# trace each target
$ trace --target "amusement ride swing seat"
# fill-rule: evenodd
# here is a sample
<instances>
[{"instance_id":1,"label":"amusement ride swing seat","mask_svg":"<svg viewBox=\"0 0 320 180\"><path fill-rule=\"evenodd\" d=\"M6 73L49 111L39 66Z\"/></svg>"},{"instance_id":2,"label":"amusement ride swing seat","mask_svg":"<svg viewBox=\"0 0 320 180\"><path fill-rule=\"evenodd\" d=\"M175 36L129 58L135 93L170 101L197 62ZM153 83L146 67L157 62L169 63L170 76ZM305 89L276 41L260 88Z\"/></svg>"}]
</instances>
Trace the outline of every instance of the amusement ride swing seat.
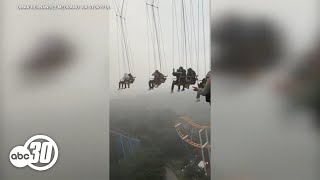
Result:
<instances>
[{"instance_id":1,"label":"amusement ride swing seat","mask_svg":"<svg viewBox=\"0 0 320 180\"><path fill-rule=\"evenodd\" d=\"M116 17L117 29L118 54L119 79L120 77L121 72L125 74L124 75L124 76L119 82L119 89L124 89L123 86L126 88L126 87L130 88L130 84L133 84L136 78L130 73L134 72L134 66L133 57L128 36L128 31L126 23L126 7L127 1L123 0L120 4L115 1L114 1ZM128 73L124 73L125 72L129 72Z\"/></svg>"},{"instance_id":2,"label":"amusement ride swing seat","mask_svg":"<svg viewBox=\"0 0 320 180\"><path fill-rule=\"evenodd\" d=\"M167 76L162 76L164 77L160 77L159 80L160 81L155 81L155 79L153 79L155 83L156 87L160 86L163 82L164 84L167 78Z\"/></svg>"},{"instance_id":3,"label":"amusement ride swing seat","mask_svg":"<svg viewBox=\"0 0 320 180\"><path fill-rule=\"evenodd\" d=\"M172 75L177 77L173 81L171 88L171 92L172 94L175 85L177 85L179 90L181 86L189 89L190 85L193 86L198 86L198 88L204 88L206 83L206 78L202 79L203 74L207 73L208 57L207 44L208 46L207 29L208 22L205 17L206 10L205 9L206 4L202 1L198 1L198 6L194 6L193 1L189 1L190 5L182 0L182 3L178 3L174 0L172 2L173 9L172 14L172 38L173 36L172 45L172 67L179 66L185 68L181 75L175 75L176 71Z\"/></svg>"},{"instance_id":4,"label":"amusement ride swing seat","mask_svg":"<svg viewBox=\"0 0 320 180\"><path fill-rule=\"evenodd\" d=\"M174 78L174 81L177 81L175 84L175 85L180 86L185 86L183 87L189 89L190 85L195 85L198 80L198 75L194 75L196 76L180 76L178 80L178 81L176 80L178 79Z\"/></svg>"},{"instance_id":5,"label":"amusement ride swing seat","mask_svg":"<svg viewBox=\"0 0 320 180\"><path fill-rule=\"evenodd\" d=\"M166 82L167 78L167 75L162 74L161 72L166 69L165 54L165 49L163 43L163 38L161 28L161 24L159 12L159 2L153 1L149 1L147 0L146 5L146 12L147 26L148 48L149 73L149 75L151 71L155 72L150 76L154 76L151 78L149 78L149 90L156 88L158 88L161 84Z\"/></svg>"},{"instance_id":6,"label":"amusement ride swing seat","mask_svg":"<svg viewBox=\"0 0 320 180\"><path fill-rule=\"evenodd\" d=\"M128 82L131 84L133 84L136 78L137 77L133 77L131 78L130 78Z\"/></svg>"},{"instance_id":7,"label":"amusement ride swing seat","mask_svg":"<svg viewBox=\"0 0 320 180\"><path fill-rule=\"evenodd\" d=\"M161 74L160 77L161 78L151 78L149 79L149 83L150 89L157 88L163 83L165 83L165 82L167 78L168 77ZM156 80L157 79L159 80Z\"/></svg>"},{"instance_id":8,"label":"amusement ride swing seat","mask_svg":"<svg viewBox=\"0 0 320 180\"><path fill-rule=\"evenodd\" d=\"M131 78L129 75L129 79L123 80L121 79L119 82L119 89L124 89L127 88L127 84L129 89L130 88L130 84L133 84L136 78L136 77L131 76ZM121 85L121 88L120 87ZM124 88L123 87L124 85Z\"/></svg>"},{"instance_id":9,"label":"amusement ride swing seat","mask_svg":"<svg viewBox=\"0 0 320 180\"><path fill-rule=\"evenodd\" d=\"M160 78L160 83L165 83L165 82L167 78L167 76L164 76Z\"/></svg>"},{"instance_id":10,"label":"amusement ride swing seat","mask_svg":"<svg viewBox=\"0 0 320 180\"><path fill-rule=\"evenodd\" d=\"M184 83L185 88L189 89L190 85L195 85L198 80L198 75L194 75L196 76L187 76L183 77L185 78L185 85Z\"/></svg>"}]
</instances>

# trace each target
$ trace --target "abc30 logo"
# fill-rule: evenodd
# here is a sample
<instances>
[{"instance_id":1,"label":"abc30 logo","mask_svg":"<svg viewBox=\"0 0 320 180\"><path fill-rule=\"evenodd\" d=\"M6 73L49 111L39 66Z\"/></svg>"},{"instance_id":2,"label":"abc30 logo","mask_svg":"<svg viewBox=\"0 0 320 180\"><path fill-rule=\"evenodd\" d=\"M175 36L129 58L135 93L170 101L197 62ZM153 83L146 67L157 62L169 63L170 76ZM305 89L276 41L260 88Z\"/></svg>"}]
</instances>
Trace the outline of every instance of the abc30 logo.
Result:
<instances>
[{"instance_id":1,"label":"abc30 logo","mask_svg":"<svg viewBox=\"0 0 320 180\"><path fill-rule=\"evenodd\" d=\"M50 168L55 164L58 158L58 148L56 144L50 137L43 135L37 135L32 137L26 142L24 146L17 146L11 150L10 155L10 162L16 167L21 168L27 166L35 170L40 171L48 170Z\"/></svg>"}]
</instances>

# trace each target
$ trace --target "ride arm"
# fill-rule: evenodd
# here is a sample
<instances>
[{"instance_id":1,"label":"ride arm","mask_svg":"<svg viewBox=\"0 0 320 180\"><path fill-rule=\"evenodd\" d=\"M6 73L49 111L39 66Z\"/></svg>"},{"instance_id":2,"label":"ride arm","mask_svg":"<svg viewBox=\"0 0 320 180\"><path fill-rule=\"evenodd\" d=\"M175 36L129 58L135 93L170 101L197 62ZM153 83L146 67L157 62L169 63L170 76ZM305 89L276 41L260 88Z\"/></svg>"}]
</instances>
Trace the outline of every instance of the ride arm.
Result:
<instances>
[{"instance_id":1,"label":"ride arm","mask_svg":"<svg viewBox=\"0 0 320 180\"><path fill-rule=\"evenodd\" d=\"M180 74L182 74L182 72L173 72L172 75L176 76Z\"/></svg>"}]
</instances>

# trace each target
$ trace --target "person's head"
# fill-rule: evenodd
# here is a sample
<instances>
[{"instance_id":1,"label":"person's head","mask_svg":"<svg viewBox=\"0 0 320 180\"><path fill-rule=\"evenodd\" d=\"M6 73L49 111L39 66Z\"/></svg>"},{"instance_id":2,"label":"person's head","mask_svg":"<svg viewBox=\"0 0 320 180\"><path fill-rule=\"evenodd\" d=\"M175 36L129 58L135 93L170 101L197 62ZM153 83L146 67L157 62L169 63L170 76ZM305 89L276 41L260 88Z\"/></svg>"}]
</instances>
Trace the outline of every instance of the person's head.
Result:
<instances>
[{"instance_id":1,"label":"person's head","mask_svg":"<svg viewBox=\"0 0 320 180\"><path fill-rule=\"evenodd\" d=\"M156 69L155 73L159 73L158 69L157 71Z\"/></svg>"},{"instance_id":2,"label":"person's head","mask_svg":"<svg viewBox=\"0 0 320 180\"><path fill-rule=\"evenodd\" d=\"M180 71L184 69L183 68L181 65L179 68Z\"/></svg>"}]
</instances>

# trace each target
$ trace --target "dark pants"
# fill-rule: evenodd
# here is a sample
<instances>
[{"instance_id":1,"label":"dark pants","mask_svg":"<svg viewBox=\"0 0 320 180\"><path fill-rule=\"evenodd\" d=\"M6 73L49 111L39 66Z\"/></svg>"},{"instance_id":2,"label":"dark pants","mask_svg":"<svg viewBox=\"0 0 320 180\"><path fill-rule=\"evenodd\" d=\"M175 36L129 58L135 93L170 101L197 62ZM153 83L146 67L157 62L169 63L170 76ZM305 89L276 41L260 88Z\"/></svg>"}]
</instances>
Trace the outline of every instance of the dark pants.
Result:
<instances>
[{"instance_id":1,"label":"dark pants","mask_svg":"<svg viewBox=\"0 0 320 180\"><path fill-rule=\"evenodd\" d=\"M120 81L119 84L119 89L122 88L120 89L127 88L127 84L128 84L128 88L130 88L130 83L127 83L123 81ZM124 87L123 88L123 86L124 86Z\"/></svg>"},{"instance_id":2,"label":"dark pants","mask_svg":"<svg viewBox=\"0 0 320 180\"><path fill-rule=\"evenodd\" d=\"M119 90L121 88L122 90L124 87L123 88L124 84L126 89L126 84L122 81L120 81L119 84Z\"/></svg>"},{"instance_id":3,"label":"dark pants","mask_svg":"<svg viewBox=\"0 0 320 180\"><path fill-rule=\"evenodd\" d=\"M149 88L152 89L153 89L155 85L155 81L153 80L149 80Z\"/></svg>"},{"instance_id":4,"label":"dark pants","mask_svg":"<svg viewBox=\"0 0 320 180\"><path fill-rule=\"evenodd\" d=\"M177 85L178 87L178 91L180 91L180 86L181 86L179 82L178 81L174 81L172 82L171 91L175 90L174 89L174 85ZM183 89L182 90L186 89L185 88L183 84L182 87L183 85Z\"/></svg>"}]
</instances>

